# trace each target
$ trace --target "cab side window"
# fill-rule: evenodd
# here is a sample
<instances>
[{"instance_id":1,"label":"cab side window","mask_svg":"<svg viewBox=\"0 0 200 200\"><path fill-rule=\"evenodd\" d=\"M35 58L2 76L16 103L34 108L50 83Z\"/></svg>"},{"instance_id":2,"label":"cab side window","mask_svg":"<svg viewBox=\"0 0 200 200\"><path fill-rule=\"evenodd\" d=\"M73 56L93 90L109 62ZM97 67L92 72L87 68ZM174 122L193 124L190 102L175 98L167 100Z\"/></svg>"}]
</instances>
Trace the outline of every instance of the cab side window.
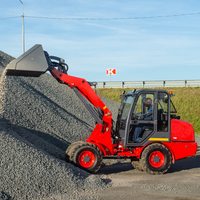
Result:
<instances>
[{"instance_id":1,"label":"cab side window","mask_svg":"<svg viewBox=\"0 0 200 200\"><path fill-rule=\"evenodd\" d=\"M139 96L134 110L132 119L134 120L138 119L139 120L153 120L153 109L154 95L152 94L144 93Z\"/></svg>"},{"instance_id":2,"label":"cab side window","mask_svg":"<svg viewBox=\"0 0 200 200\"><path fill-rule=\"evenodd\" d=\"M157 126L157 131L160 132L167 132L168 130L168 101L169 98L167 93L163 92L159 92L158 95L158 106L157 111L158 109L157 118L158 121Z\"/></svg>"}]
</instances>

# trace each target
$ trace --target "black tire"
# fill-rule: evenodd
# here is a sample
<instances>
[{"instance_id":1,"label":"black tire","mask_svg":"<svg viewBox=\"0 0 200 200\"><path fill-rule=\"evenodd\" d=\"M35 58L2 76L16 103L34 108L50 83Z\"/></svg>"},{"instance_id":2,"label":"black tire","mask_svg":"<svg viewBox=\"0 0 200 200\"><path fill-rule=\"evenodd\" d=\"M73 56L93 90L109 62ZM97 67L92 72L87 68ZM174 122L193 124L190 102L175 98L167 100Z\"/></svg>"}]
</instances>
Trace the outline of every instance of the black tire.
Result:
<instances>
[{"instance_id":1,"label":"black tire","mask_svg":"<svg viewBox=\"0 0 200 200\"><path fill-rule=\"evenodd\" d=\"M140 165L144 171L148 172L147 173L155 175L160 174L164 174L170 167L172 159L170 151L164 146L163 145L158 143L154 143L146 147L142 153L140 161Z\"/></svg>"},{"instance_id":2,"label":"black tire","mask_svg":"<svg viewBox=\"0 0 200 200\"><path fill-rule=\"evenodd\" d=\"M139 159L138 161L132 160L134 161L131 161L132 166L136 169L140 171L144 171L140 164Z\"/></svg>"},{"instance_id":3,"label":"black tire","mask_svg":"<svg viewBox=\"0 0 200 200\"><path fill-rule=\"evenodd\" d=\"M92 173L96 173L99 169L101 167L102 161L102 156L100 151L98 147L93 144L84 142L84 143L77 144L72 150L70 156L70 160L77 166L87 171Z\"/></svg>"},{"instance_id":4,"label":"black tire","mask_svg":"<svg viewBox=\"0 0 200 200\"><path fill-rule=\"evenodd\" d=\"M72 143L67 149L65 153L65 160L68 162L70 162L70 155L72 151L75 146L81 143L84 143L84 141L78 141L73 143Z\"/></svg>"}]
</instances>

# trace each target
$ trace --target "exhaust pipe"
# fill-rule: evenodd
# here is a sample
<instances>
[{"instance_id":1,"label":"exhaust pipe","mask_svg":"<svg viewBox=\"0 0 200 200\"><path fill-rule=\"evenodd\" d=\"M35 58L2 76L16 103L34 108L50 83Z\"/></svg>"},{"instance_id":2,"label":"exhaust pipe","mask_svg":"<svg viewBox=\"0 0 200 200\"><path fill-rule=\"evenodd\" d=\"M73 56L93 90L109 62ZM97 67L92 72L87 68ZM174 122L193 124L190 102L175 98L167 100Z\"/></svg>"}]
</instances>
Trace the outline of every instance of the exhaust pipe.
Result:
<instances>
[{"instance_id":1,"label":"exhaust pipe","mask_svg":"<svg viewBox=\"0 0 200 200\"><path fill-rule=\"evenodd\" d=\"M49 67L48 64L45 53L47 53L43 51L42 45L36 44L34 46L19 57L16 59L10 62L7 66L7 70L6 75L19 76L20 76L38 77L47 71Z\"/></svg>"}]
</instances>

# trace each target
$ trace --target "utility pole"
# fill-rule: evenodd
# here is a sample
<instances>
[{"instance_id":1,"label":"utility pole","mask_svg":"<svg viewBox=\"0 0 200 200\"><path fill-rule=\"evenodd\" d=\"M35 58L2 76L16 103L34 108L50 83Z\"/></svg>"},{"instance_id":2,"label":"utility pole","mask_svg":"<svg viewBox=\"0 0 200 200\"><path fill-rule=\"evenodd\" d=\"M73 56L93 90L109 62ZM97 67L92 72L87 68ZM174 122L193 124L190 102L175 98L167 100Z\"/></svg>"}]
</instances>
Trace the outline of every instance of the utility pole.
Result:
<instances>
[{"instance_id":1,"label":"utility pole","mask_svg":"<svg viewBox=\"0 0 200 200\"><path fill-rule=\"evenodd\" d=\"M22 53L26 52L25 51L25 40L24 27L24 5L22 1L20 0L19 1L21 2L22 6Z\"/></svg>"}]
</instances>

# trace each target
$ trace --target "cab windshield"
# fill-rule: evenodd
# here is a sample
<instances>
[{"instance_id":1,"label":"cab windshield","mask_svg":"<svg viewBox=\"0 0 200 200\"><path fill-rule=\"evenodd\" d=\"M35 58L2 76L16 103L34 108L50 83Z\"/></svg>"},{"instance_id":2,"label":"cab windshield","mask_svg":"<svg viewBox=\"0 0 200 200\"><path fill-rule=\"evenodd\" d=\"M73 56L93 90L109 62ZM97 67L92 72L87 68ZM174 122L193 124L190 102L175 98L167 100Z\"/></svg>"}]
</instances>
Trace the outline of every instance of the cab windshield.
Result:
<instances>
[{"instance_id":1,"label":"cab windshield","mask_svg":"<svg viewBox=\"0 0 200 200\"><path fill-rule=\"evenodd\" d=\"M121 120L126 120L127 117L132 103L134 99L135 98L131 95L129 96L127 96L125 97L121 106L120 113L121 111Z\"/></svg>"}]
</instances>

